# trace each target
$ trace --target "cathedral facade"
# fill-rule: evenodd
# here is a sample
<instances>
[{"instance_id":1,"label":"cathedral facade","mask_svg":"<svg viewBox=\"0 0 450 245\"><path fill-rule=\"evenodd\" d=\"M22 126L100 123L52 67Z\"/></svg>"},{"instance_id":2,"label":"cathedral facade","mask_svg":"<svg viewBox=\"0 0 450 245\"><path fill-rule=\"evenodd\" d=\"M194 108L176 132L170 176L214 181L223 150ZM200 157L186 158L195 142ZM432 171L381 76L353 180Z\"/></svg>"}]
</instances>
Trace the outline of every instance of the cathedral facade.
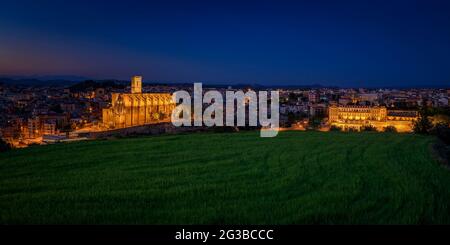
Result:
<instances>
[{"instance_id":1,"label":"cathedral facade","mask_svg":"<svg viewBox=\"0 0 450 245\"><path fill-rule=\"evenodd\" d=\"M171 114L176 105L172 100L172 95L169 93L142 93L142 77L138 76L133 76L131 82L131 93L112 93L111 107L103 109L102 114L102 120L104 128L122 128L142 125L154 123L170 121Z\"/></svg>"},{"instance_id":2,"label":"cathedral facade","mask_svg":"<svg viewBox=\"0 0 450 245\"><path fill-rule=\"evenodd\" d=\"M399 132L411 132L413 127L413 121L417 119L418 115L417 111L412 111L390 110L383 106L358 106L354 105L350 106L333 105L329 107L329 121L330 125L338 127L345 130L352 129L360 130L363 126L370 126L375 127L378 131L382 131L387 127L394 127Z\"/></svg>"}]
</instances>

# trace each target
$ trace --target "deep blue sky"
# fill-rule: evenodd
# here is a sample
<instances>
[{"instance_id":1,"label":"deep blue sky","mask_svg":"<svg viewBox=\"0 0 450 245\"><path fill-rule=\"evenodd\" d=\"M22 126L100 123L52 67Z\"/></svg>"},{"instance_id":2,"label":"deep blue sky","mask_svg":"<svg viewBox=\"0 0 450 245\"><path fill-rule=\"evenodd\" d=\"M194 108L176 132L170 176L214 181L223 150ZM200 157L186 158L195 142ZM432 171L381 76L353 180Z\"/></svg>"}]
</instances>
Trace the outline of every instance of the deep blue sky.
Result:
<instances>
[{"instance_id":1,"label":"deep blue sky","mask_svg":"<svg viewBox=\"0 0 450 245\"><path fill-rule=\"evenodd\" d=\"M77 75L95 78L114 78L125 79L135 74L142 74L146 81L192 82L197 81L224 83L295 84L320 83L324 85L355 86L397 86L443 84L450 84L450 1L304 1L289 2L277 1L140 1L136 0L118 1L42 1L0 0L0 74L31 75Z\"/></svg>"}]
</instances>

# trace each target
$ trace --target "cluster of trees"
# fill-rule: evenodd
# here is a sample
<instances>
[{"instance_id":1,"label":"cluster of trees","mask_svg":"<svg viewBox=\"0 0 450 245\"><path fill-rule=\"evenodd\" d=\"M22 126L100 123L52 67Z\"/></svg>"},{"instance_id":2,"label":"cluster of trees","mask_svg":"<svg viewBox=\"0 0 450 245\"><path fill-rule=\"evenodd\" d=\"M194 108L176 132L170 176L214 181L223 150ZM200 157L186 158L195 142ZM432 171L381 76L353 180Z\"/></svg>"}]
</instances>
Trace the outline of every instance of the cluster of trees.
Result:
<instances>
[{"instance_id":1,"label":"cluster of trees","mask_svg":"<svg viewBox=\"0 0 450 245\"><path fill-rule=\"evenodd\" d=\"M439 149L437 149L440 155L448 161L450 160L450 118L447 114L432 108L431 109L423 108L419 112L419 118L414 124L414 132L420 134L429 134L434 135L441 140L442 143L437 144ZM430 119L430 116L433 116L433 123Z\"/></svg>"},{"instance_id":2,"label":"cluster of trees","mask_svg":"<svg viewBox=\"0 0 450 245\"><path fill-rule=\"evenodd\" d=\"M12 149L11 145L5 141L1 138L0 139L0 152L4 152L9 150Z\"/></svg>"},{"instance_id":3,"label":"cluster of trees","mask_svg":"<svg viewBox=\"0 0 450 245\"><path fill-rule=\"evenodd\" d=\"M397 129L393 126L388 126L384 128L384 132L397 132Z\"/></svg>"},{"instance_id":4,"label":"cluster of trees","mask_svg":"<svg viewBox=\"0 0 450 245\"><path fill-rule=\"evenodd\" d=\"M431 108L421 108L419 111L419 119L414 122L413 129L415 133L420 134L434 134L438 136L438 137L448 135L447 131L450 130L449 123L450 125L450 117L444 114L436 114L436 109ZM434 123L430 118L432 115L434 119ZM443 139L445 141L449 139Z\"/></svg>"},{"instance_id":5,"label":"cluster of trees","mask_svg":"<svg viewBox=\"0 0 450 245\"><path fill-rule=\"evenodd\" d=\"M361 127L359 131L355 128L350 128L352 127L345 129L345 130L341 128L334 125L333 124L330 128L330 131L340 131L359 132L374 132L378 131L374 126L370 125L366 125ZM396 128L392 126L388 126L383 129L383 132L397 132Z\"/></svg>"},{"instance_id":6,"label":"cluster of trees","mask_svg":"<svg viewBox=\"0 0 450 245\"><path fill-rule=\"evenodd\" d=\"M374 126L370 125L364 125L366 126L362 126L360 130L364 132L376 132L377 130Z\"/></svg>"},{"instance_id":7,"label":"cluster of trees","mask_svg":"<svg viewBox=\"0 0 450 245\"><path fill-rule=\"evenodd\" d=\"M419 116L418 120L415 121L413 127L414 132L418 134L428 134L432 128L433 126L431 121L429 117L429 113L427 109L426 108L422 108L419 112Z\"/></svg>"}]
</instances>

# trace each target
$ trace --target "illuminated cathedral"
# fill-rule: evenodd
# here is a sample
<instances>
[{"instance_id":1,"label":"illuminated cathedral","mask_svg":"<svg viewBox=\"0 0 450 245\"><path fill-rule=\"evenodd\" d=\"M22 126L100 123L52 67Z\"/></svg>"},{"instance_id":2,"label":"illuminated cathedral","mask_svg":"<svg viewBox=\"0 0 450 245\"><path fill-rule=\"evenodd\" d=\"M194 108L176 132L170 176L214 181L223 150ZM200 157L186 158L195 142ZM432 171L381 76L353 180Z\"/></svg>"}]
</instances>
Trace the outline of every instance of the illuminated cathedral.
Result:
<instances>
[{"instance_id":1,"label":"illuminated cathedral","mask_svg":"<svg viewBox=\"0 0 450 245\"><path fill-rule=\"evenodd\" d=\"M169 121L171 116L172 111L176 106L172 99L172 95L169 93L142 93L142 76L134 76L131 80L131 93L112 93L111 107L103 109L102 113L103 117L103 126L107 128L122 128L161 122Z\"/></svg>"}]
</instances>

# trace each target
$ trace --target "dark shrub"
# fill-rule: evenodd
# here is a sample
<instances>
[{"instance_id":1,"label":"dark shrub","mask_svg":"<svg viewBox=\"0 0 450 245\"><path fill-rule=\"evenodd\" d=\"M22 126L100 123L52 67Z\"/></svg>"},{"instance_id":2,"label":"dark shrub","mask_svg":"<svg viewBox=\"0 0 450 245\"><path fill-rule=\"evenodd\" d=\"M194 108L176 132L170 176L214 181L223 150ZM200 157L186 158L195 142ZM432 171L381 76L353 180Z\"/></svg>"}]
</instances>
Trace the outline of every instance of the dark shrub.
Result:
<instances>
[{"instance_id":1,"label":"dark shrub","mask_svg":"<svg viewBox=\"0 0 450 245\"><path fill-rule=\"evenodd\" d=\"M11 145L5 141L1 138L0 139L0 152L4 152L9 150L12 149Z\"/></svg>"},{"instance_id":2,"label":"dark shrub","mask_svg":"<svg viewBox=\"0 0 450 245\"><path fill-rule=\"evenodd\" d=\"M435 125L431 131L431 133L435 135L440 139L447 145L450 145L450 129L448 125L443 123L439 123Z\"/></svg>"},{"instance_id":3,"label":"dark shrub","mask_svg":"<svg viewBox=\"0 0 450 245\"><path fill-rule=\"evenodd\" d=\"M361 131L377 131L377 130L374 126L370 125L366 125L361 127Z\"/></svg>"},{"instance_id":4,"label":"dark shrub","mask_svg":"<svg viewBox=\"0 0 450 245\"><path fill-rule=\"evenodd\" d=\"M420 134L428 134L432 128L432 124L430 120L429 119L427 110L424 108L422 108L419 112L419 118L414 122L413 127L414 132Z\"/></svg>"},{"instance_id":5,"label":"dark shrub","mask_svg":"<svg viewBox=\"0 0 450 245\"><path fill-rule=\"evenodd\" d=\"M341 128L334 125L330 126L330 131L341 131Z\"/></svg>"},{"instance_id":6,"label":"dark shrub","mask_svg":"<svg viewBox=\"0 0 450 245\"><path fill-rule=\"evenodd\" d=\"M397 132L397 129L393 126L388 126L384 128L383 131L386 132Z\"/></svg>"}]
</instances>

